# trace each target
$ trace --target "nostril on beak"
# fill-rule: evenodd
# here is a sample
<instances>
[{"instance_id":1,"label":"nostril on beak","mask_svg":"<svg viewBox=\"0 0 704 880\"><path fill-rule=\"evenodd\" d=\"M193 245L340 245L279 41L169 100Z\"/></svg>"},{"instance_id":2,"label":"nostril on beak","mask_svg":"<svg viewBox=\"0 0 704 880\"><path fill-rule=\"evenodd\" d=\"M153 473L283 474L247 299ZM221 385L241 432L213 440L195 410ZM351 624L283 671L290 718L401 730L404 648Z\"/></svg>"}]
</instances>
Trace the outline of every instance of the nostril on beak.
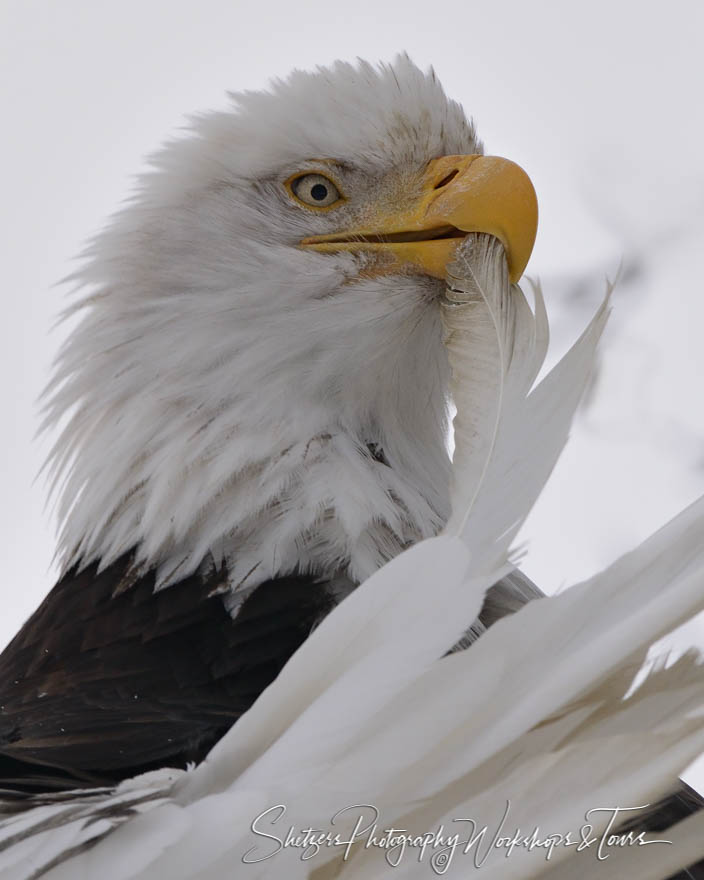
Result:
<instances>
[{"instance_id":1,"label":"nostril on beak","mask_svg":"<svg viewBox=\"0 0 704 880\"><path fill-rule=\"evenodd\" d=\"M435 185L434 189L439 189L445 186L459 173L459 169L456 168L451 171Z\"/></svg>"}]
</instances>

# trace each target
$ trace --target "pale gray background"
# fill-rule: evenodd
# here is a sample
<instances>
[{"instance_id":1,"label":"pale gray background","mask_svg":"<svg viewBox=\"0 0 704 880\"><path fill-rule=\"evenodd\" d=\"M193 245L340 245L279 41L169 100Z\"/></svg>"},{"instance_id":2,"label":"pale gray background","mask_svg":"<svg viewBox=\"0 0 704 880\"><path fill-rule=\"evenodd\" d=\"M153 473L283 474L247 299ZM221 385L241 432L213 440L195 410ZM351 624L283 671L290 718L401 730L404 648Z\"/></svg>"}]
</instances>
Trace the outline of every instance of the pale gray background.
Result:
<instances>
[{"instance_id":1,"label":"pale gray background","mask_svg":"<svg viewBox=\"0 0 704 880\"><path fill-rule=\"evenodd\" d=\"M263 88L270 77L340 59L388 60L403 48L423 67L433 63L447 91L475 117L488 152L511 157L528 169L538 191L541 214L539 237L528 273L542 277L558 353L575 336L597 303L605 281L623 263L623 279L614 299L615 312L604 348L603 367L565 455L525 531L528 553L524 567L545 590L554 591L594 572L645 537L704 490L704 418L700 388L704 357L700 343L704 304L701 278L704 235L704 127L701 105L704 4L697 2L502 2L402 0L309 3L148 0L111 2L4 0L0 6L0 122L2 297L2 425L1 429L3 573L0 644L4 644L52 584L53 526L41 480L33 482L48 446L32 439L38 423L35 403L64 330L48 333L65 291L53 285L72 269L71 259L127 193L145 155L182 124L188 112L223 106L225 89ZM676 645L704 644L704 625L698 622L677 634Z\"/></svg>"}]
</instances>

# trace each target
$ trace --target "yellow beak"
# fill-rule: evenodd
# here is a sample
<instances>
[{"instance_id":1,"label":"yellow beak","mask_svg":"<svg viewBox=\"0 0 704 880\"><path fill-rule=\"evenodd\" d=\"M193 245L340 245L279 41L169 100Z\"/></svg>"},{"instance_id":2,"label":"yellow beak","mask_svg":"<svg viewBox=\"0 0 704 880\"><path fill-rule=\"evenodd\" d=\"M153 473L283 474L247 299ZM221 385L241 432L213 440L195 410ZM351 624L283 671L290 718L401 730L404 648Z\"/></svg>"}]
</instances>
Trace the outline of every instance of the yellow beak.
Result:
<instances>
[{"instance_id":1,"label":"yellow beak","mask_svg":"<svg viewBox=\"0 0 704 880\"><path fill-rule=\"evenodd\" d=\"M442 279L458 243L470 232L482 232L496 236L505 248L511 281L516 282L522 275L532 251L537 231L538 212L536 195L530 179L518 165L503 158L469 155L442 157L429 162L423 177L420 197L409 209L395 212L391 211L370 228L302 239L301 246L321 252L376 252L385 257L390 267L412 266L426 274Z\"/></svg>"}]
</instances>

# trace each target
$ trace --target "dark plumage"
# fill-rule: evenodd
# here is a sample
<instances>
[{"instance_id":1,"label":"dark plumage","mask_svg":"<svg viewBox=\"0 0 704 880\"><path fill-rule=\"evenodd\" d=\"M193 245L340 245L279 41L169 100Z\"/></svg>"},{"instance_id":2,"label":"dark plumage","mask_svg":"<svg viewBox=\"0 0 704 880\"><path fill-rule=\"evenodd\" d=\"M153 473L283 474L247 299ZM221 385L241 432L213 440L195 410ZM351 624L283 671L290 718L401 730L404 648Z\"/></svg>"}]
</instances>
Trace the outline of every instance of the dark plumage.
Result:
<instances>
[{"instance_id":1,"label":"dark plumage","mask_svg":"<svg viewBox=\"0 0 704 880\"><path fill-rule=\"evenodd\" d=\"M186 578L166 590L155 593L153 572L129 584L130 556L125 556L100 573L94 563L79 573L74 569L65 575L0 656L0 786L28 790L48 790L109 783L158 766L184 766L191 761L198 762L271 681L333 603L325 584L308 575L283 577L263 583L244 604L233 622L219 595L212 595L222 581L222 572Z\"/></svg>"}]
</instances>

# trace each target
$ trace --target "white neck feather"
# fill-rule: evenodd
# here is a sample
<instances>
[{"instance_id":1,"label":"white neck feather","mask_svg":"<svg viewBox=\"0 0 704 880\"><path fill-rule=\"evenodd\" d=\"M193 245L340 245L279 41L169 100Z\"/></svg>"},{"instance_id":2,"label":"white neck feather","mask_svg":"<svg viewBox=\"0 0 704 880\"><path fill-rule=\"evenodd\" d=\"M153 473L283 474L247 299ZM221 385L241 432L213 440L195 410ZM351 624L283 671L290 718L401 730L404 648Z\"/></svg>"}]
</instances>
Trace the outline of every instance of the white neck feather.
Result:
<instances>
[{"instance_id":1,"label":"white neck feather","mask_svg":"<svg viewBox=\"0 0 704 880\"><path fill-rule=\"evenodd\" d=\"M64 480L61 492L61 550L65 567L98 559L103 566L134 548L138 565L158 569L158 584L167 586L210 561L227 567L231 587L242 589L294 568L330 574L342 571L358 582L413 541L437 533L448 515L448 459L445 447L447 368L438 310L431 293L417 280L398 278L360 282L343 297L301 301L294 288L279 287L268 270L265 284L248 289L243 279L237 290L197 291L161 292L152 277L146 284L108 285L84 303L85 316L62 353L49 412L49 423L72 411L53 453L53 468ZM264 313L231 306L234 294L242 300L277 297L277 308Z\"/></svg>"}]
</instances>

